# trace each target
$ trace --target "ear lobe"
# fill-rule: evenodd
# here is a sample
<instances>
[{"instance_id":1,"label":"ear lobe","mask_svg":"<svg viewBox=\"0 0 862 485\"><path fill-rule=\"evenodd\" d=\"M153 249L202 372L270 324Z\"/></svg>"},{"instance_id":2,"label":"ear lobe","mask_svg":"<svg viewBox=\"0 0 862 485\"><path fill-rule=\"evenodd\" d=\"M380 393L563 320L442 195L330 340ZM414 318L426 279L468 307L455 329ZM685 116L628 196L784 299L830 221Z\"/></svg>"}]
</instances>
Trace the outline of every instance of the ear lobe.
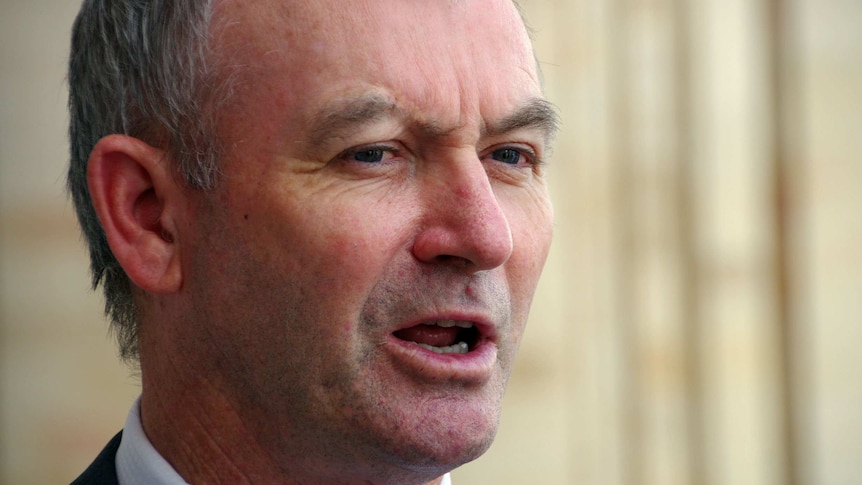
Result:
<instances>
[{"instance_id":1,"label":"ear lobe","mask_svg":"<svg viewBox=\"0 0 862 485\"><path fill-rule=\"evenodd\" d=\"M181 199L181 188L172 175L165 153L135 138L123 135L109 135L98 142L91 153L88 164L88 186L95 210L106 234L111 250L133 283L145 291L158 294L165 294L178 291L182 282L176 219Z\"/></svg>"}]
</instances>

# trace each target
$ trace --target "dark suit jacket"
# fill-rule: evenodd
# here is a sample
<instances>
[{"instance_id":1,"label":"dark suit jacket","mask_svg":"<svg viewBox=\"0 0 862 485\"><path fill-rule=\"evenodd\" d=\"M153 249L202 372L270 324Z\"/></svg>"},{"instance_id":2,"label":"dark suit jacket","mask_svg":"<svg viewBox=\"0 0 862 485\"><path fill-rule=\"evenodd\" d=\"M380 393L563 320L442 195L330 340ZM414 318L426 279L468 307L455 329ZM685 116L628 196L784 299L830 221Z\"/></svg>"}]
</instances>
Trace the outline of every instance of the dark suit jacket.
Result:
<instances>
[{"instance_id":1,"label":"dark suit jacket","mask_svg":"<svg viewBox=\"0 0 862 485\"><path fill-rule=\"evenodd\" d=\"M115 457L121 441L122 430L108 443L95 460L71 485L119 485L115 464Z\"/></svg>"}]
</instances>

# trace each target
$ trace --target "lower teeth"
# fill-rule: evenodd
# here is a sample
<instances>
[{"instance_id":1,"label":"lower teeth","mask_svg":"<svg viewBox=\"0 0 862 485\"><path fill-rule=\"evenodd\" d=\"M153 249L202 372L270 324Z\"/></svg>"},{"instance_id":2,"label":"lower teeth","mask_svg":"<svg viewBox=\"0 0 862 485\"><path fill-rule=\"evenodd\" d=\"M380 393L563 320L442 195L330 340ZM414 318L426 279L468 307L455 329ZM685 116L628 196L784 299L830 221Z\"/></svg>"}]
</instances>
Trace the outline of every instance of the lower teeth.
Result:
<instances>
[{"instance_id":1,"label":"lower teeth","mask_svg":"<svg viewBox=\"0 0 862 485\"><path fill-rule=\"evenodd\" d=\"M451 346L441 347L437 347L426 344L420 343L416 343L421 347L427 350L440 354L466 354L469 350L469 345L465 342L460 342Z\"/></svg>"}]
</instances>

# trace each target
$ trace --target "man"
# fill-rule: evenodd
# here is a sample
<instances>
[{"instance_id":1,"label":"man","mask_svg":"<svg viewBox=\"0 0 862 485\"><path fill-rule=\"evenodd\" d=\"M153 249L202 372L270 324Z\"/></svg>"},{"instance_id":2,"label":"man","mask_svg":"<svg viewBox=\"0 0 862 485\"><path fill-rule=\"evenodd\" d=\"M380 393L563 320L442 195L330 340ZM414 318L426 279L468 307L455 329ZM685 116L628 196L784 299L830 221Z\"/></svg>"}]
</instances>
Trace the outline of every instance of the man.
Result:
<instances>
[{"instance_id":1,"label":"man","mask_svg":"<svg viewBox=\"0 0 862 485\"><path fill-rule=\"evenodd\" d=\"M551 237L552 217L543 168L556 118L542 94L528 34L511 0L149 1L86 1L75 25L70 69L72 161L69 184L90 249L95 285L102 283L123 356L139 364L143 391L123 430L76 483L444 483L450 470L481 455L494 439L503 395Z\"/></svg>"}]
</instances>

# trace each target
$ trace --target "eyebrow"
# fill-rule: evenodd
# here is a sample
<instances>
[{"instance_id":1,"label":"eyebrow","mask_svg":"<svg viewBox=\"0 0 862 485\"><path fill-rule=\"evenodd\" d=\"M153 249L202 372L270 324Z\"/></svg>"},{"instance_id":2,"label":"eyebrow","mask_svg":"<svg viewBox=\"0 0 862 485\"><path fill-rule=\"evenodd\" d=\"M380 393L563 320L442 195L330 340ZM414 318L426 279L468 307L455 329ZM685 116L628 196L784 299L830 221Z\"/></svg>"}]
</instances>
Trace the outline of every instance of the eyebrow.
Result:
<instances>
[{"instance_id":1,"label":"eyebrow","mask_svg":"<svg viewBox=\"0 0 862 485\"><path fill-rule=\"evenodd\" d=\"M390 113L398 110L396 103L389 97L376 93L372 93L346 100L342 100L324 108L313 117L309 124L309 132L308 136L311 146L319 146L329 139L346 136L353 130L364 124L382 119Z\"/></svg>"},{"instance_id":2,"label":"eyebrow","mask_svg":"<svg viewBox=\"0 0 862 485\"><path fill-rule=\"evenodd\" d=\"M539 97L531 99L519 109L499 121L486 124L483 129L483 136L497 136L521 129L538 129L544 136L546 143L551 143L559 128L559 116L555 107L548 101Z\"/></svg>"},{"instance_id":3,"label":"eyebrow","mask_svg":"<svg viewBox=\"0 0 862 485\"><path fill-rule=\"evenodd\" d=\"M310 146L319 146L334 138L345 137L362 125L382 119L393 113L403 113L400 107L389 97L379 93L371 93L339 101L322 109L310 120L307 140ZM555 107L543 98L536 97L530 99L517 110L498 121L482 123L482 136L498 136L521 129L538 129L542 134L548 144L552 141L559 127L559 117ZM446 133L431 123L417 122L421 130L434 135L442 135Z\"/></svg>"}]
</instances>

